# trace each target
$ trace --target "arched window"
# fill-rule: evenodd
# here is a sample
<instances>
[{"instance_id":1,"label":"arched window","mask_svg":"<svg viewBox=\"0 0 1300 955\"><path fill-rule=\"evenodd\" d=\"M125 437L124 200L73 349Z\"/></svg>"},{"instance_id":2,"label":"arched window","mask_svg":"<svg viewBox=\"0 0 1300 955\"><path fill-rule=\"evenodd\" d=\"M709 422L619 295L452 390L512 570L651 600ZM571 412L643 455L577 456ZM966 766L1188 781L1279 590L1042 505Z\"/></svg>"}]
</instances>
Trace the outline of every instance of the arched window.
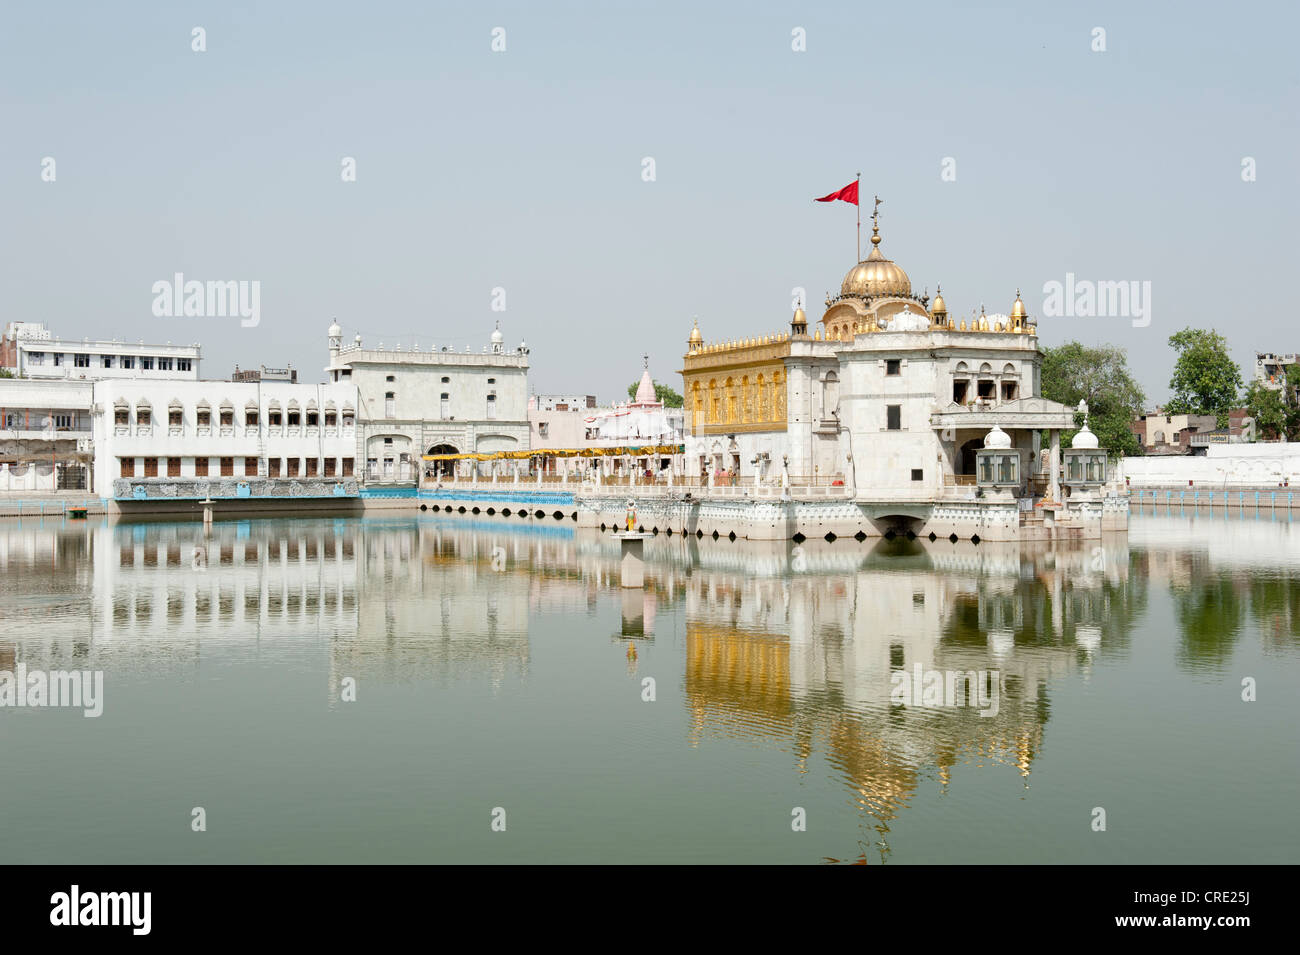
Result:
<instances>
[{"instance_id":1,"label":"arched window","mask_svg":"<svg viewBox=\"0 0 1300 955\"><path fill-rule=\"evenodd\" d=\"M497 395L494 393L490 393L487 397L487 418L490 420L494 420L497 415Z\"/></svg>"},{"instance_id":2,"label":"arched window","mask_svg":"<svg viewBox=\"0 0 1300 955\"><path fill-rule=\"evenodd\" d=\"M390 391L385 393L385 417L390 418L395 418L395 393Z\"/></svg>"},{"instance_id":3,"label":"arched window","mask_svg":"<svg viewBox=\"0 0 1300 955\"><path fill-rule=\"evenodd\" d=\"M837 409L839 399L838 390L838 375L832 370L826 374L822 382L822 417L828 419L832 417Z\"/></svg>"}]
</instances>

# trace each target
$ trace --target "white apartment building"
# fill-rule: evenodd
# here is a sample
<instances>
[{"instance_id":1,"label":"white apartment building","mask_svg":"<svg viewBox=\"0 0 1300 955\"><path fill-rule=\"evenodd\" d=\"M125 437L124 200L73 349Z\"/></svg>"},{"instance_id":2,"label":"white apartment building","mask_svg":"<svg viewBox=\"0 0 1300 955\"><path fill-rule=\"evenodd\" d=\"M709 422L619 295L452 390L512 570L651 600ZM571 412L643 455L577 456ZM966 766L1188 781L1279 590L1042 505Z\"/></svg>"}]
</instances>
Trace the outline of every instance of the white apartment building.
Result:
<instances>
[{"instance_id":1,"label":"white apartment building","mask_svg":"<svg viewBox=\"0 0 1300 955\"><path fill-rule=\"evenodd\" d=\"M16 376L33 379L59 379L93 381L103 379L121 379L198 380L200 373L200 345L189 345L132 343L115 340L69 339L54 337L42 323L12 322L7 324L0 345L0 366L9 368Z\"/></svg>"},{"instance_id":2,"label":"white apartment building","mask_svg":"<svg viewBox=\"0 0 1300 955\"><path fill-rule=\"evenodd\" d=\"M186 496L179 492L158 491L161 486L182 487L196 479L263 479L258 487L269 486L277 479L328 484L355 475L357 438L356 416L357 392L351 383L307 384L280 382L175 381L167 382L106 380L93 384L95 486L102 499L152 499L156 494Z\"/></svg>"},{"instance_id":3,"label":"white apartment building","mask_svg":"<svg viewBox=\"0 0 1300 955\"><path fill-rule=\"evenodd\" d=\"M383 347L365 348L359 333L351 343L344 346L342 327L336 321L328 327L329 365L325 368L329 383L354 385L357 395L357 428L355 456L364 467L361 477L370 483L409 483L418 481L423 454L485 453L528 449L528 348L523 342L515 350L507 350L499 326L480 351L457 352L445 345L426 352ZM480 463L481 473L487 474L488 464Z\"/></svg>"},{"instance_id":4,"label":"white apartment building","mask_svg":"<svg viewBox=\"0 0 1300 955\"><path fill-rule=\"evenodd\" d=\"M1300 355L1293 353L1280 354L1276 353L1257 353L1256 357L1254 378L1266 387L1274 389L1280 389L1286 380L1286 371L1288 366L1297 364L1300 360Z\"/></svg>"},{"instance_id":5,"label":"white apartment building","mask_svg":"<svg viewBox=\"0 0 1300 955\"><path fill-rule=\"evenodd\" d=\"M0 494L23 492L49 492L61 490L92 490L90 465L93 455L93 384L88 381L15 379L0 378Z\"/></svg>"}]
</instances>

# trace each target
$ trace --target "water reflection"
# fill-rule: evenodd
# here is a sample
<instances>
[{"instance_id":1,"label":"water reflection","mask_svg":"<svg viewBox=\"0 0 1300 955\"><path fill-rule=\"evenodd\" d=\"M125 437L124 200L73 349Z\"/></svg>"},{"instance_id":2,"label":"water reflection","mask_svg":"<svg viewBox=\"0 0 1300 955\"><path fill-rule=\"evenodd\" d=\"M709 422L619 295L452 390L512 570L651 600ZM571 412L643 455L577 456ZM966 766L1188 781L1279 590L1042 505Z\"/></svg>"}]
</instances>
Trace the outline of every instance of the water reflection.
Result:
<instances>
[{"instance_id":1,"label":"water reflection","mask_svg":"<svg viewBox=\"0 0 1300 955\"><path fill-rule=\"evenodd\" d=\"M1213 671L1225 668L1253 625L1270 651L1295 650L1300 629L1300 588L1293 526L1277 521L1204 536L1179 517L1137 519L1131 533L1076 548L940 541L732 542L661 536L646 541L646 588L619 587L619 543L612 537L556 525L510 525L426 518L221 522L206 536L199 524L0 524L0 568L9 584L0 602L7 629L0 641L0 667L100 668L196 678L204 661L216 657L290 663L305 656L328 661L330 699L344 676L395 684L474 682L494 690L531 681L537 629L548 625L595 638L590 654L622 646L618 662L583 671L585 680L634 676L647 647L670 655L685 709L676 742L691 749L739 741L782 756L781 774L830 774L857 810L859 862L889 859L889 826L923 789L948 792L958 766L1015 774L1026 788L1047 742L1053 692L1063 681L1090 679L1095 666L1131 653L1155 583L1168 591L1178 632L1177 665ZM977 685L996 697L977 705Z\"/></svg>"}]
</instances>

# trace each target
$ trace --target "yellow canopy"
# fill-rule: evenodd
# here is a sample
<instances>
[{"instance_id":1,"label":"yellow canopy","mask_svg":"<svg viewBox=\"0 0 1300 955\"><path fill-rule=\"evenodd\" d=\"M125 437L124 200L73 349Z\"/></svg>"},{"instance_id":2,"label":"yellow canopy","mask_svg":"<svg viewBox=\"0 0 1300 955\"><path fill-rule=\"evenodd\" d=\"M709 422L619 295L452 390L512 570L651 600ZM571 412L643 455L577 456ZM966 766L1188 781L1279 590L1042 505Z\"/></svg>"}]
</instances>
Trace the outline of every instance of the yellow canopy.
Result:
<instances>
[{"instance_id":1,"label":"yellow canopy","mask_svg":"<svg viewBox=\"0 0 1300 955\"><path fill-rule=\"evenodd\" d=\"M564 449L539 449L519 451L502 451L486 453L479 452L428 454L423 455L424 461L466 460L483 461L510 459L528 459L536 457L586 457L638 455L668 455L684 453L684 445L656 445L652 446L633 446L598 448Z\"/></svg>"}]
</instances>

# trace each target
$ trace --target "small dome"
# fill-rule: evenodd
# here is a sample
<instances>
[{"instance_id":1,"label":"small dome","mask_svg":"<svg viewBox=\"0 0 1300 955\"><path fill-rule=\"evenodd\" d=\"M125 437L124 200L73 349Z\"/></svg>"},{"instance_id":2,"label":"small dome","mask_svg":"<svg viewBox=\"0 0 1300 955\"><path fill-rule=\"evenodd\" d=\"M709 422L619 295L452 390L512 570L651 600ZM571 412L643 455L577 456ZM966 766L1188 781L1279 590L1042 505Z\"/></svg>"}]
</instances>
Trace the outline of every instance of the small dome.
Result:
<instances>
[{"instance_id":1,"label":"small dome","mask_svg":"<svg viewBox=\"0 0 1300 955\"><path fill-rule=\"evenodd\" d=\"M931 312L936 315L947 314L946 304L941 293L941 286L937 287L936 295L931 308Z\"/></svg>"},{"instance_id":2,"label":"small dome","mask_svg":"<svg viewBox=\"0 0 1300 955\"><path fill-rule=\"evenodd\" d=\"M342 329L336 319L330 325L327 333L329 337L340 337L342 333Z\"/></svg>"},{"instance_id":3,"label":"small dome","mask_svg":"<svg viewBox=\"0 0 1300 955\"><path fill-rule=\"evenodd\" d=\"M803 308L801 306L796 308L792 321L792 325L802 325L806 326L807 322L806 314Z\"/></svg>"},{"instance_id":4,"label":"small dome","mask_svg":"<svg viewBox=\"0 0 1300 955\"><path fill-rule=\"evenodd\" d=\"M492 333L490 339L492 344L502 344L505 338L500 330L499 323Z\"/></svg>"},{"instance_id":5,"label":"small dome","mask_svg":"<svg viewBox=\"0 0 1300 955\"><path fill-rule=\"evenodd\" d=\"M1027 318L1027 311L1021 298L1019 289L1017 289L1017 296L1012 308L1011 315L1012 319L1021 319L1022 321Z\"/></svg>"},{"instance_id":6,"label":"small dome","mask_svg":"<svg viewBox=\"0 0 1300 955\"><path fill-rule=\"evenodd\" d=\"M906 305L902 312L894 315L889 325L889 331L926 331L929 327L929 321L923 313L912 313Z\"/></svg>"},{"instance_id":7,"label":"small dome","mask_svg":"<svg viewBox=\"0 0 1300 955\"><path fill-rule=\"evenodd\" d=\"M1098 438L1090 429L1085 421L1082 427L1075 435L1071 443L1071 449L1080 449L1093 450L1098 449L1099 445Z\"/></svg>"},{"instance_id":8,"label":"small dome","mask_svg":"<svg viewBox=\"0 0 1300 955\"><path fill-rule=\"evenodd\" d=\"M688 339L688 343L692 345L700 345L703 341L702 335L698 327L698 319L695 319L693 328Z\"/></svg>"},{"instance_id":9,"label":"small dome","mask_svg":"<svg viewBox=\"0 0 1300 955\"><path fill-rule=\"evenodd\" d=\"M1010 449L1012 444L1010 436L996 424L991 431L985 436L984 443L984 449L991 450L1003 450Z\"/></svg>"}]
</instances>

